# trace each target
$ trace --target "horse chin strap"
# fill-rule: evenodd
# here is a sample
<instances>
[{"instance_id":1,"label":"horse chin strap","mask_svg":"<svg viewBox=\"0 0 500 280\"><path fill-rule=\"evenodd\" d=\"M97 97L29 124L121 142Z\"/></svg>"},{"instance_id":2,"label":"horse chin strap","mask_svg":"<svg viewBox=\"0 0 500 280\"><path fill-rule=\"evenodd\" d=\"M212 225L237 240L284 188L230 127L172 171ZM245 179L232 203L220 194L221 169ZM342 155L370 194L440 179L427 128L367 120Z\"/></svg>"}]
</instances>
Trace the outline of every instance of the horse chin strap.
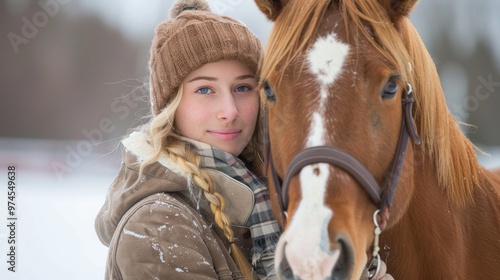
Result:
<instances>
[{"instance_id":1,"label":"horse chin strap","mask_svg":"<svg viewBox=\"0 0 500 280\"><path fill-rule=\"evenodd\" d=\"M279 177L276 172L272 157L269 134L267 115L266 113L264 124L265 130L265 152L267 156L266 163L266 169L269 168L273 185L274 184L278 200L282 213L285 213L288 206L288 189L291 178L298 174L303 167L317 163L328 163L339 167L351 175L364 189L371 200L378 208L374 214L375 228L375 237L377 244L376 253L374 245L373 259L376 259L378 255L378 236L382 230L386 227L389 217L389 210L392 206L394 196L405 158L409 137L417 146L421 143L412 114L412 106L414 101L412 88L409 83L405 96L402 100L403 112L403 116L398 143L392 165L387 173L383 188L380 187L370 172L357 160L347 153L335 147L327 146L319 146L306 148L298 153L292 160L288 167L282 185ZM380 216L380 223L376 220ZM379 231L377 234L377 227Z\"/></svg>"}]
</instances>

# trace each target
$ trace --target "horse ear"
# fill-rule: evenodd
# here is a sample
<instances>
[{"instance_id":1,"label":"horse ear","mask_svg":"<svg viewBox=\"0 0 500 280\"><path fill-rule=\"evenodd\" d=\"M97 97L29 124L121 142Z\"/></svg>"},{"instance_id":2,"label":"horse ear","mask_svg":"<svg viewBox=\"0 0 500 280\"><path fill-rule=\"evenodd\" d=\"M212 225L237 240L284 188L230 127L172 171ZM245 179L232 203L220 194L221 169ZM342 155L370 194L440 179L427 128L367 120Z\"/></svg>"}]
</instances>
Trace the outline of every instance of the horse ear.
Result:
<instances>
[{"instance_id":1,"label":"horse ear","mask_svg":"<svg viewBox=\"0 0 500 280\"><path fill-rule=\"evenodd\" d=\"M266 16L269 20L274 21L277 17L281 11L283 7L287 4L289 0L255 0L256 3L258 7Z\"/></svg>"},{"instance_id":2,"label":"horse ear","mask_svg":"<svg viewBox=\"0 0 500 280\"><path fill-rule=\"evenodd\" d=\"M407 16L408 16L418 1L419 0L379 0L380 4L386 9L390 18L393 23L397 23L402 17Z\"/></svg>"}]
</instances>

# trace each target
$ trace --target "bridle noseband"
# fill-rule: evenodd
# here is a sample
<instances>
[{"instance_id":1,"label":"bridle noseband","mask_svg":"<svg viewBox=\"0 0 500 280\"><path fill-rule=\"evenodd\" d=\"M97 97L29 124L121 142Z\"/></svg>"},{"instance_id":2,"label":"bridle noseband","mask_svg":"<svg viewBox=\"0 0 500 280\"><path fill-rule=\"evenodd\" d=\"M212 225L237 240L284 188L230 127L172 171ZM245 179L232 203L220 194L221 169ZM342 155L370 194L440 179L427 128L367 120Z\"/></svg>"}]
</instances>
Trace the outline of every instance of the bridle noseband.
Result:
<instances>
[{"instance_id":1,"label":"bridle noseband","mask_svg":"<svg viewBox=\"0 0 500 280\"><path fill-rule=\"evenodd\" d=\"M330 146L319 146L307 148L301 151L293 158L288 167L282 185L275 169L272 157L270 141L267 113L264 122L266 166L270 171L271 179L275 187L276 193L278 197L278 202L282 212L286 212L288 205L288 190L291 178L296 175L306 166L317 163L326 163L340 167L358 181L365 191L371 200L378 208L382 216L382 220L379 226L383 229L386 226L389 215L388 211L391 206L404 161L409 137L411 137L414 143L419 145L420 141L412 114L412 106L414 101L412 88L409 83L406 93L406 97L402 99L403 112L403 116L398 143L394 160L392 165L387 173L383 188L380 187L372 175L360 162L350 155L338 148Z\"/></svg>"}]
</instances>

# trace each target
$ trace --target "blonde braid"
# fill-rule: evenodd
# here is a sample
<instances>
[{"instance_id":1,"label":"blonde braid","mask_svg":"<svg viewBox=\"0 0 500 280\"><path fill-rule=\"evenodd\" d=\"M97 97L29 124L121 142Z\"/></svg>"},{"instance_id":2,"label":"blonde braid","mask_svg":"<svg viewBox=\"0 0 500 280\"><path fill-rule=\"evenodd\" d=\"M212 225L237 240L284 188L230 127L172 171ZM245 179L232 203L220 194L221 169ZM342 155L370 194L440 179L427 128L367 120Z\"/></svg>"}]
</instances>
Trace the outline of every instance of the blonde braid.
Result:
<instances>
[{"instance_id":1,"label":"blonde braid","mask_svg":"<svg viewBox=\"0 0 500 280\"><path fill-rule=\"evenodd\" d=\"M224 235L230 243L231 249L230 249L232 257L246 279L252 279L251 269L248 261L239 247L234 243L235 239L229 216L224 212L225 208L225 200L223 196L215 190L215 185L210 175L205 171L199 168L199 164L200 158L185 145L184 150L186 156L179 154L174 154L174 149L167 148L166 150L170 157L185 171L192 175L192 179L196 185L203 190L204 195L210 203L210 208L214 216L215 223L219 228L223 230ZM185 158L191 158L196 160L190 162ZM177 148L175 152L180 152Z\"/></svg>"},{"instance_id":2,"label":"blonde braid","mask_svg":"<svg viewBox=\"0 0 500 280\"><path fill-rule=\"evenodd\" d=\"M189 173L196 186L203 190L205 198L209 201L211 210L214 215L214 222L223 231L224 235L229 242L231 255L243 275L247 279L253 279L252 272L249 262L241 250L235 243L234 231L231 226L231 221L228 215L224 212L225 208L225 200L223 196L216 191L215 185L209 173L199 168L201 159L189 146L187 143L181 140L174 127L174 120L175 112L180 102L182 95L182 84L176 94L163 110L150 121L149 125L144 127L145 132L148 134L154 153L142 162L139 169L139 180L145 167L154 162L159 158L161 154L165 154L184 171ZM253 143L260 142L260 133L256 133L252 140ZM259 149L253 148L251 154L257 154Z\"/></svg>"}]
</instances>

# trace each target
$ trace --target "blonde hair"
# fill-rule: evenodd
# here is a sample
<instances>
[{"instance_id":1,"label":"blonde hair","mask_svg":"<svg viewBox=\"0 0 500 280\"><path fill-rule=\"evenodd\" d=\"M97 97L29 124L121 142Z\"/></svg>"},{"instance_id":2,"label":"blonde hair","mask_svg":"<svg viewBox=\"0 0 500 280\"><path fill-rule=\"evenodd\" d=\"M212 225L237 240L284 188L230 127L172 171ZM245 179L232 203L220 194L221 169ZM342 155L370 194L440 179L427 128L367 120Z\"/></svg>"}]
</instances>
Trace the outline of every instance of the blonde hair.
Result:
<instances>
[{"instance_id":1,"label":"blonde hair","mask_svg":"<svg viewBox=\"0 0 500 280\"><path fill-rule=\"evenodd\" d=\"M140 178L146 166L153 163L164 153L183 170L188 173L190 178L194 184L202 190L205 197L210 202L210 208L214 216L215 223L223 232L225 237L230 243L230 251L232 256L245 278L252 279L252 274L249 262L239 247L234 243L235 239L229 216L224 212L225 204L225 198L219 193L211 177L208 172L200 168L200 158L184 140L183 141L174 126L174 117L182 97L182 84L169 101L166 107L155 116L151 120L143 129L148 134L154 153L142 162L139 169ZM249 169L254 172L257 176L262 176L261 148L262 147L261 110L259 110L259 118L255 130L250 142L240 155L243 161L251 165Z\"/></svg>"}]
</instances>

